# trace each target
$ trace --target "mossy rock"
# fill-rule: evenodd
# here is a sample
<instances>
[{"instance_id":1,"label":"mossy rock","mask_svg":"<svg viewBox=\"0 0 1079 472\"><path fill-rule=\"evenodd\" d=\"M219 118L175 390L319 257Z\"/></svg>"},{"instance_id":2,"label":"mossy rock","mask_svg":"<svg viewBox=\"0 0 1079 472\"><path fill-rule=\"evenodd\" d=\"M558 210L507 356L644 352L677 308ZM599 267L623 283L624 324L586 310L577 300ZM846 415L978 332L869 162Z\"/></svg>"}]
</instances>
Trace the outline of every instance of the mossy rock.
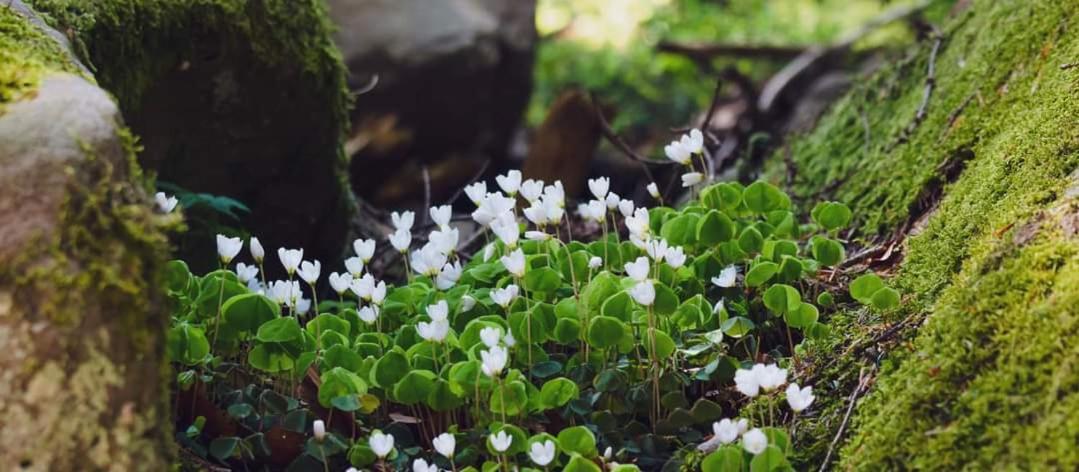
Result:
<instances>
[{"instance_id":1,"label":"mossy rock","mask_svg":"<svg viewBox=\"0 0 1079 472\"><path fill-rule=\"evenodd\" d=\"M349 99L344 68L332 38L323 0L25 0L59 30L65 32L102 87L117 97L128 123L141 140L140 163L160 180L194 191L233 197L250 207L251 213L238 223L223 223L253 231L270 250L279 246L304 247L312 259L335 260L343 253L354 204L347 182L346 163L340 142L348 125ZM208 233L186 235L180 242L180 255L193 262L195 271L214 265L213 227Z\"/></svg>"},{"instance_id":2,"label":"mossy rock","mask_svg":"<svg viewBox=\"0 0 1079 472\"><path fill-rule=\"evenodd\" d=\"M796 443L800 463L819 466L836 434L861 371L870 379L868 393L856 404L844 438L836 450L839 470L1077 470L1079 457L1079 331L1079 240L1076 236L1079 202L1079 68L1064 66L1079 57L1079 3L1050 0L977 0L953 16L945 14L951 2L938 2L934 9L942 25L934 85L922 121L914 119L923 102L927 72L936 38L923 39L909 54L855 86L821 121L813 131L790 141L790 155L798 170L788 189L806 210L822 198L850 204L859 227L853 236L869 245L897 234L903 240L903 257L891 282L905 294L902 308L878 315L852 306L830 316L837 338L810 344L811 373L818 391L813 417L800 419ZM784 151L767 161L764 175L777 183L785 181ZM871 342L880 332L905 319L900 335L880 343Z\"/></svg>"},{"instance_id":3,"label":"mossy rock","mask_svg":"<svg viewBox=\"0 0 1079 472\"><path fill-rule=\"evenodd\" d=\"M124 127L117 103L80 68L53 30L49 31L22 5L12 1L12 8L0 5L0 353L0 412L4 433L0 438L0 469L33 471L62 470L167 470L173 451L167 384L169 369L164 357L164 332L168 319L162 303L161 274L167 249L163 229L177 218L154 214L146 180L135 162L133 135Z\"/></svg>"}]
</instances>

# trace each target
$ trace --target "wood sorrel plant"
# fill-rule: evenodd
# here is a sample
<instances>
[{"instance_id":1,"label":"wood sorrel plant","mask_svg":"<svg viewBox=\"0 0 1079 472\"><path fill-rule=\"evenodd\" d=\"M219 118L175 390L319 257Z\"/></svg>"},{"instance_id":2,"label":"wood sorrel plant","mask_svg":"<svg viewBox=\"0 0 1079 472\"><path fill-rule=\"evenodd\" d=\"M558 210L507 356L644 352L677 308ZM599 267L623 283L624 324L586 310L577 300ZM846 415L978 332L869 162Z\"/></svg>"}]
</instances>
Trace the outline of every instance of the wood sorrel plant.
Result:
<instances>
[{"instance_id":1,"label":"wood sorrel plant","mask_svg":"<svg viewBox=\"0 0 1079 472\"><path fill-rule=\"evenodd\" d=\"M191 275L182 261L170 263L167 280L175 306L167 349L178 370L178 408L190 419L212 413L195 408L199 394L211 388L231 434L204 438L204 427L180 440L187 446L219 461L272 461L280 455L266 435L283 430L308 435L312 419L324 420L326 432L298 447L289 461L297 467L476 470L654 470L681 457L676 452L700 449L704 471L789 469L792 439L777 409L803 413L813 402L812 388L787 382L798 369L797 346L804 339L830 335L814 299L831 305L831 297L816 280L845 259L844 247L834 236L851 221L847 206L829 201L815 207L809 221L799 221L786 194L768 183L720 183L700 188L699 198L681 208L639 207L610 193L607 180L589 183L595 200L578 209L602 236L592 241L570 239L562 184L523 181L515 170L497 180L502 192L488 192L483 181L465 189L477 208L471 215L491 241L473 255L461 255L459 234L446 207L430 209L435 228L421 247L412 247L413 213L393 213L394 232L385 242L358 240L343 272L327 276L336 295L313 305L322 264L302 260L301 250L278 251L291 280L264 282L260 246L253 266L215 271L200 277ZM367 270L377 244L392 244L409 276L405 284L389 285ZM854 298L885 309L898 302L898 295L874 276L860 279L850 289ZM742 405L748 398L757 402L756 415L735 415L719 405ZM229 240L226 254L237 255L235 244ZM519 212L516 195L529 203ZM293 273L308 285L307 295Z\"/></svg>"}]
</instances>

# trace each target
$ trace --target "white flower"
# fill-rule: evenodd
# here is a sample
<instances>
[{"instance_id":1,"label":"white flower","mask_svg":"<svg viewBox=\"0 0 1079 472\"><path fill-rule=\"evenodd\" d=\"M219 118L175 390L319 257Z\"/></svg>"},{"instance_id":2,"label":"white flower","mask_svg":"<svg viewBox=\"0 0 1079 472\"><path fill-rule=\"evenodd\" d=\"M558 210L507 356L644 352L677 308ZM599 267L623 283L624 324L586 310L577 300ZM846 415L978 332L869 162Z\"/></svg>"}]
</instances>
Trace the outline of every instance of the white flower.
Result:
<instances>
[{"instance_id":1,"label":"white flower","mask_svg":"<svg viewBox=\"0 0 1079 472\"><path fill-rule=\"evenodd\" d=\"M720 421L713 423L713 431L717 440L722 444L729 444L737 439L741 432L737 421L733 421L730 419L725 418Z\"/></svg>"},{"instance_id":2,"label":"white flower","mask_svg":"<svg viewBox=\"0 0 1079 472\"><path fill-rule=\"evenodd\" d=\"M440 273L442 267L446 264L447 260L446 254L440 251L439 248L429 242L418 250L412 252L411 259L412 269L419 274L435 277Z\"/></svg>"},{"instance_id":3,"label":"white flower","mask_svg":"<svg viewBox=\"0 0 1079 472\"><path fill-rule=\"evenodd\" d=\"M646 254L658 263L663 261L669 249L668 243L663 239L658 239L649 242L646 247Z\"/></svg>"},{"instance_id":4,"label":"white flower","mask_svg":"<svg viewBox=\"0 0 1079 472\"><path fill-rule=\"evenodd\" d=\"M595 179L589 179L587 183L589 189L596 199L604 201L609 191L610 180L606 177L600 177Z\"/></svg>"},{"instance_id":5,"label":"white flower","mask_svg":"<svg viewBox=\"0 0 1079 472\"><path fill-rule=\"evenodd\" d=\"M524 276L526 267L526 263L524 253L519 248L509 254L500 258L500 260L504 267L514 276L519 278Z\"/></svg>"},{"instance_id":6,"label":"white flower","mask_svg":"<svg viewBox=\"0 0 1079 472\"><path fill-rule=\"evenodd\" d=\"M755 455L762 453L768 447L768 441L766 435L758 428L754 428L744 433L742 440L743 446L745 450Z\"/></svg>"},{"instance_id":7,"label":"white flower","mask_svg":"<svg viewBox=\"0 0 1079 472\"><path fill-rule=\"evenodd\" d=\"M374 289L375 283L374 277L370 274L365 274L362 278L354 279L351 283L350 288L357 297L365 300L369 300Z\"/></svg>"},{"instance_id":8,"label":"white flower","mask_svg":"<svg viewBox=\"0 0 1079 472\"><path fill-rule=\"evenodd\" d=\"M174 196L168 196L162 192L157 192L155 195L155 201L159 209L164 213L170 213L174 210L178 203L178 199Z\"/></svg>"},{"instance_id":9,"label":"white flower","mask_svg":"<svg viewBox=\"0 0 1079 472\"><path fill-rule=\"evenodd\" d=\"M502 242L509 248L516 248L520 234L518 225L513 221L505 221L497 220L491 224L491 229Z\"/></svg>"},{"instance_id":10,"label":"white flower","mask_svg":"<svg viewBox=\"0 0 1079 472\"><path fill-rule=\"evenodd\" d=\"M441 228L447 228L452 217L452 208L449 204L437 207L431 207L428 211L433 222Z\"/></svg>"},{"instance_id":11,"label":"white flower","mask_svg":"<svg viewBox=\"0 0 1079 472\"><path fill-rule=\"evenodd\" d=\"M454 456L456 443L454 436L448 433L442 433L433 439L432 441L434 448L438 453L447 458L451 458Z\"/></svg>"},{"instance_id":12,"label":"white flower","mask_svg":"<svg viewBox=\"0 0 1079 472\"><path fill-rule=\"evenodd\" d=\"M653 304L655 299L656 294L655 289L651 281L643 281L635 285L630 291L631 296L638 304L645 306L649 306Z\"/></svg>"},{"instance_id":13,"label":"white flower","mask_svg":"<svg viewBox=\"0 0 1079 472\"><path fill-rule=\"evenodd\" d=\"M459 230L456 228L450 228L446 229L433 231L429 234L429 242L435 246L437 250L445 254L452 254L456 249L459 239Z\"/></svg>"},{"instance_id":14,"label":"white flower","mask_svg":"<svg viewBox=\"0 0 1079 472\"><path fill-rule=\"evenodd\" d=\"M437 343L441 343L446 337L448 333L449 325L448 321L444 320L435 320L430 323L424 322L420 322L416 324L416 330L419 336L425 340Z\"/></svg>"},{"instance_id":15,"label":"white flower","mask_svg":"<svg viewBox=\"0 0 1079 472\"><path fill-rule=\"evenodd\" d=\"M713 308L712 313L717 314L724 310L725 310L725 304L724 299L720 299L714 304Z\"/></svg>"},{"instance_id":16,"label":"white flower","mask_svg":"<svg viewBox=\"0 0 1079 472\"><path fill-rule=\"evenodd\" d=\"M493 243L488 244L484 247L483 256L483 261L485 262L489 261L494 254L495 249L496 249Z\"/></svg>"},{"instance_id":17,"label":"white flower","mask_svg":"<svg viewBox=\"0 0 1079 472\"><path fill-rule=\"evenodd\" d=\"M339 274L335 272L329 274L328 280L335 293L342 294L350 288L352 280L352 277L348 274Z\"/></svg>"},{"instance_id":18,"label":"white flower","mask_svg":"<svg viewBox=\"0 0 1079 472\"><path fill-rule=\"evenodd\" d=\"M246 285L249 291L260 294L265 296L266 290L261 281L255 278L251 278L253 279L248 280Z\"/></svg>"},{"instance_id":19,"label":"white flower","mask_svg":"<svg viewBox=\"0 0 1079 472\"><path fill-rule=\"evenodd\" d=\"M504 308L510 305L516 297L519 290L518 286L514 284L510 284L504 288L498 289L494 289L489 293L493 301Z\"/></svg>"},{"instance_id":20,"label":"white flower","mask_svg":"<svg viewBox=\"0 0 1079 472\"><path fill-rule=\"evenodd\" d=\"M690 161L691 155L690 151L684 147L680 141L673 141L664 147L664 152L667 158L670 160L683 165L687 165Z\"/></svg>"},{"instance_id":21,"label":"white flower","mask_svg":"<svg viewBox=\"0 0 1079 472\"><path fill-rule=\"evenodd\" d=\"M751 398L755 397L759 394L760 388L760 384L758 375L759 373L754 365L754 369L737 369L734 378L737 390L744 395Z\"/></svg>"},{"instance_id":22,"label":"white flower","mask_svg":"<svg viewBox=\"0 0 1079 472\"><path fill-rule=\"evenodd\" d=\"M628 217L632 216L635 210L635 203L631 200L625 199L618 202L617 207L619 211L623 217Z\"/></svg>"},{"instance_id":23,"label":"white flower","mask_svg":"<svg viewBox=\"0 0 1079 472\"><path fill-rule=\"evenodd\" d=\"M612 447L609 446L604 450L603 457L605 461L609 461L612 459L613 455L613 451Z\"/></svg>"},{"instance_id":24,"label":"white flower","mask_svg":"<svg viewBox=\"0 0 1079 472\"><path fill-rule=\"evenodd\" d=\"M511 211L515 204L515 200L507 197L499 193L489 193L484 198L472 214L473 219L478 223L482 225L488 225L504 214Z\"/></svg>"},{"instance_id":25,"label":"white flower","mask_svg":"<svg viewBox=\"0 0 1079 472\"><path fill-rule=\"evenodd\" d=\"M435 281L436 287L440 290L447 290L453 287L461 277L463 269L458 260L451 264L449 262L443 266Z\"/></svg>"},{"instance_id":26,"label":"white flower","mask_svg":"<svg viewBox=\"0 0 1079 472\"><path fill-rule=\"evenodd\" d=\"M500 188L510 196L514 196L518 191L520 187L522 179L522 173L518 170L509 170L506 175L502 175L496 176L496 182Z\"/></svg>"},{"instance_id":27,"label":"white flower","mask_svg":"<svg viewBox=\"0 0 1079 472\"><path fill-rule=\"evenodd\" d=\"M786 384L788 371L785 369L781 369L775 363L764 365L758 364L753 367L753 371L757 371L756 378L762 389L769 391Z\"/></svg>"},{"instance_id":28,"label":"white flower","mask_svg":"<svg viewBox=\"0 0 1079 472\"><path fill-rule=\"evenodd\" d=\"M217 233L216 238L217 250L220 260L226 265L230 263L233 258L239 253L243 245L242 240L238 237L233 237L231 238Z\"/></svg>"},{"instance_id":29,"label":"white flower","mask_svg":"<svg viewBox=\"0 0 1079 472\"><path fill-rule=\"evenodd\" d=\"M592 256L594 257L591 257L588 263L588 267L591 269L595 269L601 267L603 263L603 259L597 256Z\"/></svg>"},{"instance_id":30,"label":"white flower","mask_svg":"<svg viewBox=\"0 0 1079 472\"><path fill-rule=\"evenodd\" d=\"M295 281L275 281L270 283L268 290L269 297L277 303L285 306L292 307L300 295L300 289L299 282Z\"/></svg>"},{"instance_id":31,"label":"white flower","mask_svg":"<svg viewBox=\"0 0 1079 472\"><path fill-rule=\"evenodd\" d=\"M429 465L425 460L421 458L416 458L413 463L413 472L438 472L437 465L433 463Z\"/></svg>"},{"instance_id":32,"label":"white flower","mask_svg":"<svg viewBox=\"0 0 1079 472\"><path fill-rule=\"evenodd\" d=\"M683 135L680 141L682 147L692 154L701 154L703 151L703 133L698 129L692 129L687 135Z\"/></svg>"},{"instance_id":33,"label":"white flower","mask_svg":"<svg viewBox=\"0 0 1079 472\"><path fill-rule=\"evenodd\" d=\"M646 187L648 192L653 198L658 199L660 198L659 188L655 182L650 182Z\"/></svg>"},{"instance_id":34,"label":"white flower","mask_svg":"<svg viewBox=\"0 0 1079 472\"><path fill-rule=\"evenodd\" d=\"M356 467L350 467L344 472L361 472L360 470L355 468Z\"/></svg>"},{"instance_id":35,"label":"white flower","mask_svg":"<svg viewBox=\"0 0 1079 472\"><path fill-rule=\"evenodd\" d=\"M501 329L494 327L486 327L480 330L480 338L484 345L490 348L496 347L501 339Z\"/></svg>"},{"instance_id":36,"label":"white flower","mask_svg":"<svg viewBox=\"0 0 1079 472\"><path fill-rule=\"evenodd\" d=\"M279 259L282 265L290 276L295 273L303 259L303 249L293 249L279 248L278 253Z\"/></svg>"},{"instance_id":37,"label":"white flower","mask_svg":"<svg viewBox=\"0 0 1079 472\"><path fill-rule=\"evenodd\" d=\"M374 287L371 293L371 302L377 305L381 305L386 296L387 291L387 287L384 281L379 281Z\"/></svg>"},{"instance_id":38,"label":"white flower","mask_svg":"<svg viewBox=\"0 0 1079 472\"><path fill-rule=\"evenodd\" d=\"M400 252L406 252L410 246L412 237L410 230L397 230L389 236L390 245Z\"/></svg>"},{"instance_id":39,"label":"white flower","mask_svg":"<svg viewBox=\"0 0 1079 472\"><path fill-rule=\"evenodd\" d=\"M647 239L643 239L637 235L631 233L629 236L630 241L634 246L643 251L647 250L649 243ZM649 235L645 235L646 237Z\"/></svg>"},{"instance_id":40,"label":"white flower","mask_svg":"<svg viewBox=\"0 0 1079 472\"><path fill-rule=\"evenodd\" d=\"M462 312L466 312L472 309L476 305L477 301L476 299L469 295L465 295L461 297L461 302L460 309Z\"/></svg>"},{"instance_id":41,"label":"white flower","mask_svg":"<svg viewBox=\"0 0 1079 472\"><path fill-rule=\"evenodd\" d=\"M625 218L625 224L630 233L642 239L646 239L650 231L648 210L644 208L637 208L632 216Z\"/></svg>"},{"instance_id":42,"label":"white flower","mask_svg":"<svg viewBox=\"0 0 1079 472\"><path fill-rule=\"evenodd\" d=\"M506 452L512 444L513 437L504 431L500 431L497 433L491 434L489 437L491 444L495 451L502 453Z\"/></svg>"},{"instance_id":43,"label":"white flower","mask_svg":"<svg viewBox=\"0 0 1079 472\"><path fill-rule=\"evenodd\" d=\"M311 305L312 301L309 299L300 297L296 300L295 305L295 311L300 314L305 314L311 309Z\"/></svg>"},{"instance_id":44,"label":"white flower","mask_svg":"<svg viewBox=\"0 0 1079 472\"><path fill-rule=\"evenodd\" d=\"M523 213L526 219L538 226L545 226L548 222L546 208L544 208L542 201L537 201L530 206L524 209Z\"/></svg>"},{"instance_id":45,"label":"white flower","mask_svg":"<svg viewBox=\"0 0 1079 472\"><path fill-rule=\"evenodd\" d=\"M556 451L554 442L549 439L541 443L537 442L532 444L529 453L530 459L537 465L541 467L545 467L552 462L555 457Z\"/></svg>"},{"instance_id":46,"label":"white flower","mask_svg":"<svg viewBox=\"0 0 1079 472\"><path fill-rule=\"evenodd\" d=\"M316 440L321 442L325 439L326 433L325 423L321 420L315 420L313 423L313 433Z\"/></svg>"},{"instance_id":47,"label":"white flower","mask_svg":"<svg viewBox=\"0 0 1079 472\"><path fill-rule=\"evenodd\" d=\"M670 247L666 252L665 259L668 265L674 269L677 269L683 266L687 258L682 247Z\"/></svg>"},{"instance_id":48,"label":"white flower","mask_svg":"<svg viewBox=\"0 0 1079 472\"><path fill-rule=\"evenodd\" d=\"M375 430L371 435L369 439L369 445L378 458L385 458L394 449L394 436L385 434L378 430Z\"/></svg>"},{"instance_id":49,"label":"white flower","mask_svg":"<svg viewBox=\"0 0 1079 472\"><path fill-rule=\"evenodd\" d=\"M737 266L732 265L723 269L719 275L711 278L712 283L719 287L724 288L734 287L737 275Z\"/></svg>"},{"instance_id":50,"label":"white flower","mask_svg":"<svg viewBox=\"0 0 1079 472\"><path fill-rule=\"evenodd\" d=\"M700 183L703 179L703 175L699 172L690 172L682 175L681 178L682 183L682 187L686 188L691 187Z\"/></svg>"},{"instance_id":51,"label":"white flower","mask_svg":"<svg viewBox=\"0 0 1079 472\"><path fill-rule=\"evenodd\" d=\"M544 187L544 182L540 180L527 179L521 184L519 189L521 196L531 203L535 203L542 195Z\"/></svg>"},{"instance_id":52,"label":"white flower","mask_svg":"<svg viewBox=\"0 0 1079 472\"><path fill-rule=\"evenodd\" d=\"M815 397L812 393L812 387L808 386L800 389L797 384L793 383L786 388L786 398L789 405L794 412L801 412L811 405L815 398Z\"/></svg>"},{"instance_id":53,"label":"white flower","mask_svg":"<svg viewBox=\"0 0 1079 472\"><path fill-rule=\"evenodd\" d=\"M374 324L378 317L379 313L377 307L366 306L359 309L358 314L360 319L364 322L368 324Z\"/></svg>"},{"instance_id":54,"label":"white flower","mask_svg":"<svg viewBox=\"0 0 1079 472\"><path fill-rule=\"evenodd\" d=\"M365 264L368 263L373 256L375 251L376 243L374 239L369 239L365 240L357 239L353 243L353 247L356 254Z\"/></svg>"},{"instance_id":55,"label":"white flower","mask_svg":"<svg viewBox=\"0 0 1079 472\"><path fill-rule=\"evenodd\" d=\"M245 284L251 281L257 276L259 269L257 266L251 265L247 265L241 262L237 264L235 271L239 280Z\"/></svg>"},{"instance_id":56,"label":"white flower","mask_svg":"<svg viewBox=\"0 0 1079 472\"><path fill-rule=\"evenodd\" d=\"M622 199L614 192L609 192L604 200L608 210L613 210L617 208L622 201Z\"/></svg>"},{"instance_id":57,"label":"white flower","mask_svg":"<svg viewBox=\"0 0 1079 472\"><path fill-rule=\"evenodd\" d=\"M516 342L511 331L507 331L505 335L502 340L506 346L511 348L515 346Z\"/></svg>"},{"instance_id":58,"label":"white flower","mask_svg":"<svg viewBox=\"0 0 1079 472\"><path fill-rule=\"evenodd\" d=\"M392 212L391 215L392 224L396 230L409 230L413 227L415 216L413 211L405 211L400 213L396 212ZM356 253L360 253L358 249Z\"/></svg>"},{"instance_id":59,"label":"white flower","mask_svg":"<svg viewBox=\"0 0 1079 472\"><path fill-rule=\"evenodd\" d=\"M625 271L629 277L638 282L644 281L648 279L650 266L649 261L646 257L640 256L633 262L624 264Z\"/></svg>"},{"instance_id":60,"label":"white flower","mask_svg":"<svg viewBox=\"0 0 1079 472\"><path fill-rule=\"evenodd\" d=\"M347 270L352 276L354 278L359 278L363 274L364 262L358 257L355 256L347 258L344 262L345 266Z\"/></svg>"},{"instance_id":61,"label":"white flower","mask_svg":"<svg viewBox=\"0 0 1079 472\"><path fill-rule=\"evenodd\" d=\"M550 239L551 235L545 232L541 231L525 231L525 238L529 240L538 241L545 241Z\"/></svg>"},{"instance_id":62,"label":"white flower","mask_svg":"<svg viewBox=\"0 0 1079 472\"><path fill-rule=\"evenodd\" d=\"M590 200L587 204L581 211L583 217L588 220L594 221L597 223L602 223L606 221L606 213L607 209L604 201L598 200Z\"/></svg>"},{"instance_id":63,"label":"white flower","mask_svg":"<svg viewBox=\"0 0 1079 472\"><path fill-rule=\"evenodd\" d=\"M256 262L261 264L264 259L265 255L265 251L258 238L256 237L251 237L249 240L249 245L250 253Z\"/></svg>"},{"instance_id":64,"label":"white flower","mask_svg":"<svg viewBox=\"0 0 1079 472\"><path fill-rule=\"evenodd\" d=\"M321 263L317 260L313 260L315 262L303 261L298 272L299 277L310 284L316 283L320 275Z\"/></svg>"},{"instance_id":65,"label":"white flower","mask_svg":"<svg viewBox=\"0 0 1079 472\"><path fill-rule=\"evenodd\" d=\"M562 184L560 180L559 180L550 185L546 186L544 189L544 200L559 207L565 207L565 192Z\"/></svg>"},{"instance_id":66,"label":"white flower","mask_svg":"<svg viewBox=\"0 0 1079 472\"><path fill-rule=\"evenodd\" d=\"M561 204L554 200L545 198L543 202L545 212L548 223L553 223L557 224L563 217L565 212L563 203Z\"/></svg>"},{"instance_id":67,"label":"white flower","mask_svg":"<svg viewBox=\"0 0 1079 472\"><path fill-rule=\"evenodd\" d=\"M487 187L486 182L480 181L467 186L464 189L465 193L472 202L478 207L484 200L487 194Z\"/></svg>"},{"instance_id":68,"label":"white flower","mask_svg":"<svg viewBox=\"0 0 1079 472\"><path fill-rule=\"evenodd\" d=\"M496 346L480 352L482 362L481 367L484 374L490 377L497 377L505 367L508 362L508 353L504 347Z\"/></svg>"},{"instance_id":69,"label":"white flower","mask_svg":"<svg viewBox=\"0 0 1079 472\"><path fill-rule=\"evenodd\" d=\"M444 321L448 319L449 311L448 303L444 300L441 300L435 304L429 305L427 307L427 315L434 321Z\"/></svg>"}]
</instances>

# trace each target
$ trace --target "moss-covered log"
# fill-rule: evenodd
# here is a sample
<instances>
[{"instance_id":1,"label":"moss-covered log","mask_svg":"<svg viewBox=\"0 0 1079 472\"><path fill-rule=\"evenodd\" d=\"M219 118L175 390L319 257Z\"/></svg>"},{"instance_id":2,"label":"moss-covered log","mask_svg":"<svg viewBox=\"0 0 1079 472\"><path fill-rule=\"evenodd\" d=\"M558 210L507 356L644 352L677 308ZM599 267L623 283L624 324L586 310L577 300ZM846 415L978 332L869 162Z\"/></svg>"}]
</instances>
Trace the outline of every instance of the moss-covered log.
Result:
<instances>
[{"instance_id":1,"label":"moss-covered log","mask_svg":"<svg viewBox=\"0 0 1079 472\"><path fill-rule=\"evenodd\" d=\"M20 5L0 6L0 353L0 470L165 470L170 462L172 447L163 343L167 317L162 309L159 271L167 251L161 227L168 219L153 214L144 179L134 159L134 141L122 123L116 103L85 74L64 46Z\"/></svg>"},{"instance_id":2,"label":"moss-covered log","mask_svg":"<svg viewBox=\"0 0 1079 472\"><path fill-rule=\"evenodd\" d=\"M948 2L937 2L942 34L922 41L910 54L859 84L825 116L813 132L790 141L790 161L797 167L790 181L783 150L766 164L765 176L788 187L807 207L824 198L849 203L860 226L853 236L868 246L897 237L902 254L874 267L895 273L894 282L905 294L903 308L883 315L850 305L830 315L836 339L811 345L808 377L815 379L819 400L812 417L799 420L798 448L804 464L820 464L832 444L862 372L869 390L858 402L832 457L840 470L1076 470L1079 466L1079 284L1079 127L1079 68L1069 65L1079 58L1079 3L1050 0L977 0L960 13L946 14ZM936 78L927 81L931 63Z\"/></svg>"},{"instance_id":3,"label":"moss-covered log","mask_svg":"<svg viewBox=\"0 0 1079 472\"><path fill-rule=\"evenodd\" d=\"M139 155L141 165L160 179L194 191L230 196L248 205L252 211L241 223L224 222L253 231L269 249L283 245L306 248L311 257L327 260L338 258L344 249L353 206L341 141L348 124L349 97L341 57L332 40L324 0L25 0L59 30L65 32L102 87L117 96L126 119L146 150ZM180 241L180 252L198 271L215 265L212 228L209 234L191 234Z\"/></svg>"}]
</instances>

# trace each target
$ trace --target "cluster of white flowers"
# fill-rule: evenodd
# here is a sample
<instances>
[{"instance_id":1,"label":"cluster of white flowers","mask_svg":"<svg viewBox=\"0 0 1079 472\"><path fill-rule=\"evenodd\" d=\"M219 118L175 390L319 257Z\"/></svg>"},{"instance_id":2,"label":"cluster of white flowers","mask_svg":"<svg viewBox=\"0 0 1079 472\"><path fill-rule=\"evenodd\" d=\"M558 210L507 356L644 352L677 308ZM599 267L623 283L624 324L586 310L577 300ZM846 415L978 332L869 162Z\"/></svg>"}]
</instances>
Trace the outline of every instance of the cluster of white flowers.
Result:
<instances>
[{"instance_id":1,"label":"cluster of white flowers","mask_svg":"<svg viewBox=\"0 0 1079 472\"><path fill-rule=\"evenodd\" d=\"M448 304L444 299L435 304L427 306L427 314L432 322L419 322L416 326L416 330L419 336L424 340L436 343L440 343L444 341L449 331L449 322L448 318L449 312Z\"/></svg>"},{"instance_id":2,"label":"cluster of white flowers","mask_svg":"<svg viewBox=\"0 0 1079 472\"><path fill-rule=\"evenodd\" d=\"M738 369L735 374L735 386L739 392L751 398L759 395L761 390L768 392L787 384L787 370L779 368L776 364L758 364L749 369ZM789 406L796 412L800 412L809 407L815 398L812 392L812 387L801 388L795 383L791 383L786 390L786 398Z\"/></svg>"},{"instance_id":3,"label":"cluster of white flowers","mask_svg":"<svg viewBox=\"0 0 1079 472\"><path fill-rule=\"evenodd\" d=\"M683 187L692 187L700 183L705 180L705 175L701 172L696 171L693 166L692 159L695 155L703 156L704 150L704 144L703 133L698 129L693 129L689 133L684 135L678 140L674 140L664 148L665 155L669 160L688 167L690 171L682 175L681 179ZM704 172L708 169L702 169Z\"/></svg>"}]
</instances>

